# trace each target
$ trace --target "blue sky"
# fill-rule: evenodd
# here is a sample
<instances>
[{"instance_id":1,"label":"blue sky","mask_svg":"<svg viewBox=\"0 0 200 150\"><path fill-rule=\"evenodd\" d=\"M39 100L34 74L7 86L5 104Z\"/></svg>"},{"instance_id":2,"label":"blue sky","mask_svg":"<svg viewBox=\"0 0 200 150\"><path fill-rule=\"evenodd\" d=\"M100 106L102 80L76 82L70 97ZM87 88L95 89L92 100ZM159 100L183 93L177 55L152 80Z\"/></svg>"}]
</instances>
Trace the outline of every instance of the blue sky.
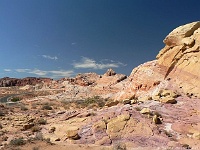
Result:
<instances>
[{"instance_id":1,"label":"blue sky","mask_svg":"<svg viewBox=\"0 0 200 150\"><path fill-rule=\"evenodd\" d=\"M21 78L29 76L58 78L74 76L78 73L91 72L95 72L102 75L108 68L112 68L118 73L122 73L129 75L133 68L147 61L153 60L160 49L164 47L163 40L167 34L177 27L184 24L200 20L199 8L200 4L199 0L105 0L0 0L0 78L5 76Z\"/></svg>"}]
</instances>

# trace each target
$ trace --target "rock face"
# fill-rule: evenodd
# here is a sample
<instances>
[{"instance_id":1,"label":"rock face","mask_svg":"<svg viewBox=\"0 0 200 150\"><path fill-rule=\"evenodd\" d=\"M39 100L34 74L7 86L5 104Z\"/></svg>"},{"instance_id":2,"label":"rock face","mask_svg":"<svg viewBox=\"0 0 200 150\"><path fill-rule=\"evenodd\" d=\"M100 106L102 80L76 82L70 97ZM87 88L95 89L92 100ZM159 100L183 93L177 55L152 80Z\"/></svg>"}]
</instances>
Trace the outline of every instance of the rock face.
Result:
<instances>
[{"instance_id":1,"label":"rock face","mask_svg":"<svg viewBox=\"0 0 200 150\"><path fill-rule=\"evenodd\" d=\"M166 45L159 53L157 56L159 66L165 69L165 78L171 79L173 83L178 85L179 88L183 90L184 93L186 93L200 97L200 92L199 94L200 88L200 35L200 22L192 22L194 23L187 24L179 27L173 30L164 40L164 42Z\"/></svg>"}]
</instances>

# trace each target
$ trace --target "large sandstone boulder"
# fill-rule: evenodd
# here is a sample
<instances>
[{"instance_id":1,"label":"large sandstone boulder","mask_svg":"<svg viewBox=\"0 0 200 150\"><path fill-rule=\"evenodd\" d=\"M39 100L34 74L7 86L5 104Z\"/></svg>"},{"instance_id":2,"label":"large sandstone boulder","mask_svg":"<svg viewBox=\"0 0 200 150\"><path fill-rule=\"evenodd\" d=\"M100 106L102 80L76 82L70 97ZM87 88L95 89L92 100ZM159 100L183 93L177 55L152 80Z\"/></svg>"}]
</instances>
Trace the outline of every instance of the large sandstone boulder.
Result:
<instances>
[{"instance_id":1,"label":"large sandstone boulder","mask_svg":"<svg viewBox=\"0 0 200 150\"><path fill-rule=\"evenodd\" d=\"M79 129L80 128L76 127L72 126L73 127L68 127L67 132L66 130L67 136L67 138L71 139L76 140L80 139L80 137L78 133Z\"/></svg>"},{"instance_id":2,"label":"large sandstone boulder","mask_svg":"<svg viewBox=\"0 0 200 150\"><path fill-rule=\"evenodd\" d=\"M114 139L121 138L121 133L119 132L123 130L125 126L127 121L130 119L130 115L128 114L122 114L115 118L113 118L110 120L109 121L107 125L107 133L110 137L110 139Z\"/></svg>"},{"instance_id":3,"label":"large sandstone boulder","mask_svg":"<svg viewBox=\"0 0 200 150\"><path fill-rule=\"evenodd\" d=\"M198 21L199 22L195 22L181 26L175 29L165 38L164 42L166 45L160 52L157 56L158 62L160 66L160 67L165 68L165 79L168 79L175 84L185 93L187 93L192 96L196 96L200 97L200 64L200 22Z\"/></svg>"}]
</instances>

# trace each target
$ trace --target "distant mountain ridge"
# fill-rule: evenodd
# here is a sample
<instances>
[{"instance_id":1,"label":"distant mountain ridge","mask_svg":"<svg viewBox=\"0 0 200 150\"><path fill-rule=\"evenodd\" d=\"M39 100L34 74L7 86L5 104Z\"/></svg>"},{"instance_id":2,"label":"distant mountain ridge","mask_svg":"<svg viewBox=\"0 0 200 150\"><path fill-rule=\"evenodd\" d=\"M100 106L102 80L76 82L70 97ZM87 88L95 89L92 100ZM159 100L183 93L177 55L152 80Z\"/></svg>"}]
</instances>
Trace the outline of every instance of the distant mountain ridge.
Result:
<instances>
[{"instance_id":1,"label":"distant mountain ridge","mask_svg":"<svg viewBox=\"0 0 200 150\"><path fill-rule=\"evenodd\" d=\"M3 77L5 78L0 78L0 87L4 87L17 86L33 85L35 85L39 83L45 82L49 82L53 80L49 78L44 78L28 77L20 79L19 78L15 78Z\"/></svg>"}]
</instances>

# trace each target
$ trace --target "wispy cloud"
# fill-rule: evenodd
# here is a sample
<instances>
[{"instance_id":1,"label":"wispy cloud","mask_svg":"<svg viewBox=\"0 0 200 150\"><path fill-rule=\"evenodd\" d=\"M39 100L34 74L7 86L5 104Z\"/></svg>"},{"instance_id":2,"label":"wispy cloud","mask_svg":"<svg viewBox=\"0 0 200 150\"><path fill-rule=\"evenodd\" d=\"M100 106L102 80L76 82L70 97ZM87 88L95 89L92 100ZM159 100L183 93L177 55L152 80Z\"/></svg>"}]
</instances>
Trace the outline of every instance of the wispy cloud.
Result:
<instances>
[{"instance_id":1,"label":"wispy cloud","mask_svg":"<svg viewBox=\"0 0 200 150\"><path fill-rule=\"evenodd\" d=\"M35 70L31 70L27 71L27 73L34 74L40 76L46 76L48 73L48 71L41 70L37 69L33 69Z\"/></svg>"},{"instance_id":2,"label":"wispy cloud","mask_svg":"<svg viewBox=\"0 0 200 150\"><path fill-rule=\"evenodd\" d=\"M30 69L15 69L16 72L22 73L30 71Z\"/></svg>"},{"instance_id":3,"label":"wispy cloud","mask_svg":"<svg viewBox=\"0 0 200 150\"><path fill-rule=\"evenodd\" d=\"M74 75L74 71L72 70L51 70L49 71L37 69L15 69L16 72L21 73L25 73L32 74L38 76L46 77L55 78L69 77L73 75Z\"/></svg>"},{"instance_id":4,"label":"wispy cloud","mask_svg":"<svg viewBox=\"0 0 200 150\"><path fill-rule=\"evenodd\" d=\"M46 59L57 60L59 58L56 56L52 56L54 57L47 55L42 55L42 57Z\"/></svg>"},{"instance_id":5,"label":"wispy cloud","mask_svg":"<svg viewBox=\"0 0 200 150\"><path fill-rule=\"evenodd\" d=\"M94 69L99 70L109 68L117 68L122 66L126 66L127 65L120 62L118 62L111 60L105 59L100 61L99 63L92 59L86 57L82 57L81 61L80 62L76 62L72 64L75 67L73 68L80 69L78 68L89 69Z\"/></svg>"},{"instance_id":6,"label":"wispy cloud","mask_svg":"<svg viewBox=\"0 0 200 150\"><path fill-rule=\"evenodd\" d=\"M13 70L9 69L4 69L5 72L11 72Z\"/></svg>"},{"instance_id":7,"label":"wispy cloud","mask_svg":"<svg viewBox=\"0 0 200 150\"><path fill-rule=\"evenodd\" d=\"M70 44L72 45L76 45L78 43L74 42L72 43Z\"/></svg>"},{"instance_id":8,"label":"wispy cloud","mask_svg":"<svg viewBox=\"0 0 200 150\"><path fill-rule=\"evenodd\" d=\"M66 70L68 71L64 70L61 70L57 71L49 71L50 74L52 74L52 78L66 77L70 77L70 76L74 75L74 71L72 70Z\"/></svg>"}]
</instances>

